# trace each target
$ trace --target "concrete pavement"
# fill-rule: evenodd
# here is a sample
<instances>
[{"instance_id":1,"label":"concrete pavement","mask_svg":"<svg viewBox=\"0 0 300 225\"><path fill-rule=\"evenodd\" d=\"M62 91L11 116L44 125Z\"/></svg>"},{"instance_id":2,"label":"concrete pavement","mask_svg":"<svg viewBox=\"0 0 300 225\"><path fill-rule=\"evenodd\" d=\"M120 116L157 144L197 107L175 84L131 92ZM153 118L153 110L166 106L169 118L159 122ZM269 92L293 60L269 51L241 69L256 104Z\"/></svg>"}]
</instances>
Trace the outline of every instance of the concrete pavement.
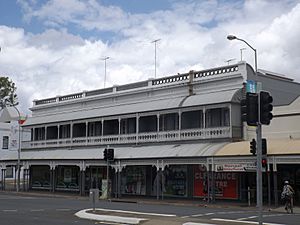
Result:
<instances>
[{"instance_id":1,"label":"concrete pavement","mask_svg":"<svg viewBox=\"0 0 300 225\"><path fill-rule=\"evenodd\" d=\"M191 206L191 209L206 208L206 211L201 214L208 214L207 210L222 211L223 208L226 211L230 210L235 211L243 210L256 211L257 209L254 205L249 207L244 203L237 202L219 201L213 204L208 204L201 200L186 200L170 199L158 200L153 198L149 199L131 198L124 198L120 199L111 199L112 202L136 203L148 205L171 205L165 208L169 208L172 206ZM150 225L155 221L157 221L153 224L158 224L162 225L166 224L170 224L170 220L173 220L173 217L169 217L157 215L151 217L147 212L145 215L140 215L132 214L130 215L123 212L106 212L99 210L99 215L105 216L109 215L115 217L122 217L118 220L111 220L111 218L107 221L120 221L120 219L124 222L123 217L135 218L136 222L137 223L131 222L131 224L137 224L142 222L143 224ZM69 199L78 199L87 200L87 197L81 197L73 195L63 194L58 194L54 195L51 193L47 193L21 192L17 193L11 192L6 192L18 196L40 196L55 197L61 200L61 197ZM278 214L287 214L283 206L277 208L273 207L269 209L266 205L263 211L270 211L274 212ZM93 217L92 220L105 221L101 218L96 219L91 215L93 214L90 210L86 210L80 215L88 218ZM180 219L177 217L176 220L172 221L172 224L178 224L178 219L180 220L179 224L184 224L185 221ZM295 206L294 210L294 214L298 216L300 215L300 208ZM85 206L76 209L83 209L86 207L90 207L87 201L83 201ZM128 207L132 210L139 210L132 207ZM109 203L105 200L100 200L104 203ZM172 210L166 210L170 213L174 213ZM180 217L181 212L175 212L179 213L179 217ZM140 220L142 219L148 219L146 220ZM191 218L189 216L189 221Z\"/></svg>"},{"instance_id":2,"label":"concrete pavement","mask_svg":"<svg viewBox=\"0 0 300 225\"><path fill-rule=\"evenodd\" d=\"M112 210L102 209L96 208L94 212L93 209L82 210L74 214L79 218L92 220L97 221L112 223L128 224L132 224L136 225L141 223L144 225L171 225L169 224L176 225L207 225L207 223L192 223L193 219L189 218L189 219L178 217L176 215L164 214L148 213L134 212L118 210ZM211 223L208 225L212 225L214 225Z\"/></svg>"},{"instance_id":3,"label":"concrete pavement","mask_svg":"<svg viewBox=\"0 0 300 225\"><path fill-rule=\"evenodd\" d=\"M142 223L144 225L170 225L168 224L177 225L182 225L186 224L201 225L207 223L199 223L199 221L194 221L193 223L193 218L176 217L176 215L164 214L143 213L126 211L118 210L111 210L95 208L95 212L91 209L82 210L75 214L77 216L84 219L96 220L97 221L127 224L138 224ZM272 209L263 209L266 211L271 211L279 213L286 213L284 207L279 207ZM300 207L294 207L294 214L300 214ZM211 222L210 225L214 225Z\"/></svg>"}]
</instances>

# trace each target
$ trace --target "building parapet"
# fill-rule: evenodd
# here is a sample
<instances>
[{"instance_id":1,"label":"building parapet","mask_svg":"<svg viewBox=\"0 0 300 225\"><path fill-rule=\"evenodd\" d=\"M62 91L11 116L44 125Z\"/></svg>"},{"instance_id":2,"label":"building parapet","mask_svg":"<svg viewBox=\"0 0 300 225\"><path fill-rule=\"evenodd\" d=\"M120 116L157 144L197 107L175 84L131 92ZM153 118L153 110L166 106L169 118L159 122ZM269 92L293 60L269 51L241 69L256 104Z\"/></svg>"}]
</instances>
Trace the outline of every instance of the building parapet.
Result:
<instances>
[{"instance_id":1,"label":"building parapet","mask_svg":"<svg viewBox=\"0 0 300 225\"><path fill-rule=\"evenodd\" d=\"M67 95L44 99L38 100L34 100L33 103L34 106L38 106L45 105L72 100L81 99L88 97L105 95L115 93L132 90L161 86L170 85L178 83L189 83L195 81L211 78L218 76L236 72L239 70L239 64L237 64L228 66L215 68L207 70L199 71L191 71L188 73L180 74L161 78L155 79L151 79L147 81L143 81L134 83L117 86L108 88L89 91L84 91L84 92Z\"/></svg>"}]
</instances>

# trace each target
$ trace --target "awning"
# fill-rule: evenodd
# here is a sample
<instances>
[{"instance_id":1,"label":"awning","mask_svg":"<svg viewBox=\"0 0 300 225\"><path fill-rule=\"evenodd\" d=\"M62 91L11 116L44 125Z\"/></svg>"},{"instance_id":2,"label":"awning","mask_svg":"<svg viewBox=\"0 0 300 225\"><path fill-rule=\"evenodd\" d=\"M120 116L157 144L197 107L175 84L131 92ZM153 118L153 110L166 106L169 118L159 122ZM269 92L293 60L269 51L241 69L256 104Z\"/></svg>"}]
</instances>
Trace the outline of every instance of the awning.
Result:
<instances>
[{"instance_id":1,"label":"awning","mask_svg":"<svg viewBox=\"0 0 300 225\"><path fill-rule=\"evenodd\" d=\"M206 105L222 103L231 102L233 97L237 90L237 89L226 90L211 92L189 96L173 97L172 96L162 99L151 99L151 101L140 101L124 104L120 104L116 103L112 105L101 106L90 109L83 109L75 110L72 112L56 112L52 114L43 115L39 116L35 116L28 118L24 124L25 126L50 123L60 122L72 120L76 120L109 116L122 115L163 110L172 109L183 107L202 105ZM55 107L54 105L51 107Z\"/></svg>"},{"instance_id":2,"label":"awning","mask_svg":"<svg viewBox=\"0 0 300 225\"><path fill-rule=\"evenodd\" d=\"M280 139L276 140L267 140L267 154L270 155L287 155L300 154L300 140L286 139ZM215 156L236 156L247 155L251 155L250 150L250 142L248 141L245 141L241 142L237 142L228 144L218 150L215 154Z\"/></svg>"},{"instance_id":3,"label":"awning","mask_svg":"<svg viewBox=\"0 0 300 225\"><path fill-rule=\"evenodd\" d=\"M236 89L232 89L234 90L220 90L218 91L214 90L214 92L206 93L201 94L193 95L189 97L183 102L182 107L185 107L199 105L206 105L222 103L226 103L236 101L233 97L238 90Z\"/></svg>"},{"instance_id":4,"label":"awning","mask_svg":"<svg viewBox=\"0 0 300 225\"><path fill-rule=\"evenodd\" d=\"M209 143L189 144L167 145L137 146L139 147L113 147L115 151L114 155L116 159L131 159L170 158L197 157L204 157L211 156L218 150L228 143L223 142L221 143ZM88 160L88 159L92 160L103 159L103 153L104 147L100 148L82 149L74 149L66 150L68 149L50 150L39 150L25 151L21 152L21 160L80 160ZM15 160L17 156L17 151L6 151L1 155L0 160Z\"/></svg>"}]
</instances>

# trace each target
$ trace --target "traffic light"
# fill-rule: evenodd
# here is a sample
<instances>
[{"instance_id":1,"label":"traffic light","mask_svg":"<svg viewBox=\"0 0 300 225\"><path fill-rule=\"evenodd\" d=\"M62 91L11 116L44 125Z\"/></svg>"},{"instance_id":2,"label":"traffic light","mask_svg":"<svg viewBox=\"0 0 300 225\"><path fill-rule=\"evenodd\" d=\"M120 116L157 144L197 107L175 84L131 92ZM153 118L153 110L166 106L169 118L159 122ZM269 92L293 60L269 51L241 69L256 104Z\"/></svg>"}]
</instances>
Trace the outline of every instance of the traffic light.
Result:
<instances>
[{"instance_id":1,"label":"traffic light","mask_svg":"<svg viewBox=\"0 0 300 225\"><path fill-rule=\"evenodd\" d=\"M251 154L256 155L256 141L257 140L253 139L252 140L250 143L250 153L253 153Z\"/></svg>"},{"instance_id":2,"label":"traffic light","mask_svg":"<svg viewBox=\"0 0 300 225\"><path fill-rule=\"evenodd\" d=\"M262 140L262 155L267 155L267 141L264 137Z\"/></svg>"},{"instance_id":3,"label":"traffic light","mask_svg":"<svg viewBox=\"0 0 300 225\"><path fill-rule=\"evenodd\" d=\"M108 152L107 156L108 160L114 160L114 149L110 148L106 150L108 151Z\"/></svg>"},{"instance_id":4,"label":"traffic light","mask_svg":"<svg viewBox=\"0 0 300 225\"><path fill-rule=\"evenodd\" d=\"M262 168L267 168L267 158L263 157L262 160Z\"/></svg>"},{"instance_id":5,"label":"traffic light","mask_svg":"<svg viewBox=\"0 0 300 225\"><path fill-rule=\"evenodd\" d=\"M114 149L110 148L105 148L103 152L103 157L105 161L110 161L114 160Z\"/></svg>"},{"instance_id":6,"label":"traffic light","mask_svg":"<svg viewBox=\"0 0 300 225\"><path fill-rule=\"evenodd\" d=\"M273 99L269 92L261 91L260 94L260 123L265 125L269 125L271 120L272 120L273 116L273 114L271 113L273 109L273 105L271 104L273 101Z\"/></svg>"},{"instance_id":7,"label":"traffic light","mask_svg":"<svg viewBox=\"0 0 300 225\"><path fill-rule=\"evenodd\" d=\"M258 118L258 95L255 93L251 93L247 92L246 95L246 99L243 99L241 102L241 107L242 121L246 121L248 125L253 126L257 126Z\"/></svg>"},{"instance_id":8,"label":"traffic light","mask_svg":"<svg viewBox=\"0 0 300 225\"><path fill-rule=\"evenodd\" d=\"M106 150L109 150L105 148L103 152L103 157L106 162L108 158L108 151Z\"/></svg>"}]
</instances>

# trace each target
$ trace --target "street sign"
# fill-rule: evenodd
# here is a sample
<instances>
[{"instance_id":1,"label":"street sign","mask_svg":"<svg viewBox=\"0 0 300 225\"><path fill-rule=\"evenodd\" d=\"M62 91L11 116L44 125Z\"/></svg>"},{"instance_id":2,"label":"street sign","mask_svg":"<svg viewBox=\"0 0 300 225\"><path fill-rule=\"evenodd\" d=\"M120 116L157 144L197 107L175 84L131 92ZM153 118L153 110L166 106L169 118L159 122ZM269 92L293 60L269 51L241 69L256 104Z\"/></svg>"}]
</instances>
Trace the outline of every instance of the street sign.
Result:
<instances>
[{"instance_id":1,"label":"street sign","mask_svg":"<svg viewBox=\"0 0 300 225\"><path fill-rule=\"evenodd\" d=\"M252 80L247 80L246 87L246 92L253 93L257 93L257 85L256 81Z\"/></svg>"},{"instance_id":2,"label":"street sign","mask_svg":"<svg viewBox=\"0 0 300 225\"><path fill-rule=\"evenodd\" d=\"M230 164L232 163L224 164L220 164L216 165L216 172L235 172L252 171L256 171L257 167L256 166L256 162L254 163L236 163Z\"/></svg>"}]
</instances>

